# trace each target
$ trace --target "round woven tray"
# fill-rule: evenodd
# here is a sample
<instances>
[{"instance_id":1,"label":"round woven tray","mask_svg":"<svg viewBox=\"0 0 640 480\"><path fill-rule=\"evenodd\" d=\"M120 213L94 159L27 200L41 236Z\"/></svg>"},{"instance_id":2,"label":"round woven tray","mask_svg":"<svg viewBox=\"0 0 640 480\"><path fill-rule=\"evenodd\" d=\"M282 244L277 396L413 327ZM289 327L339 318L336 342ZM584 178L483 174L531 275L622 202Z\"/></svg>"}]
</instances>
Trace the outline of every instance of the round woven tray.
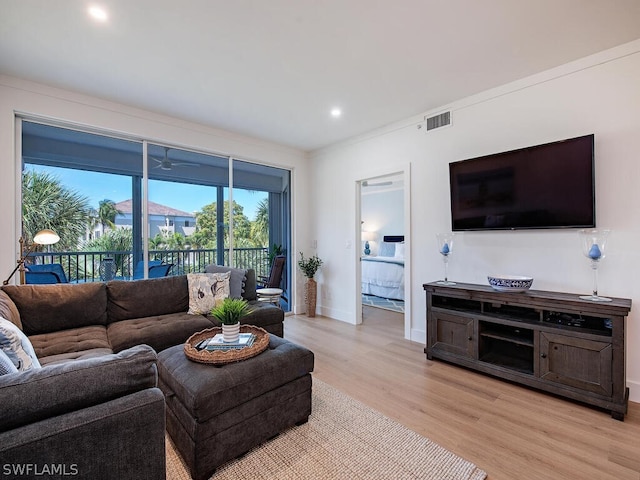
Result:
<instances>
[{"instance_id":1,"label":"round woven tray","mask_svg":"<svg viewBox=\"0 0 640 480\"><path fill-rule=\"evenodd\" d=\"M201 341L222 332L222 327L214 327L197 333L188 338L184 345L185 354L189 360L201 363L216 365L221 365L234 362L242 361L257 355L266 350L269 344L269 334L262 328L250 325L240 325L240 333L252 333L256 335L256 339L251 346L238 349L220 350L209 351L205 350L198 350L194 347Z\"/></svg>"}]
</instances>

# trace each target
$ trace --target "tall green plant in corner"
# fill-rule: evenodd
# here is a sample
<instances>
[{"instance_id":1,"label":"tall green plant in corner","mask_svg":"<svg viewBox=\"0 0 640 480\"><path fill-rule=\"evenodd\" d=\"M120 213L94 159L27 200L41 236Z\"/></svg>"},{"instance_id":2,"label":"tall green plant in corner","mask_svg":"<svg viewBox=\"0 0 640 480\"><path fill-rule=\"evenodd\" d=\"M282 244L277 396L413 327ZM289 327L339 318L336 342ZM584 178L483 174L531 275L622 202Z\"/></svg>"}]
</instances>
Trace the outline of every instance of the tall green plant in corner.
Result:
<instances>
[{"instance_id":1,"label":"tall green plant in corner","mask_svg":"<svg viewBox=\"0 0 640 480\"><path fill-rule=\"evenodd\" d=\"M315 255L306 259L305 260L304 254L300 251L300 260L298 261L298 265L300 269L304 274L307 278L312 279L322 264L323 263L321 259Z\"/></svg>"},{"instance_id":2,"label":"tall green plant in corner","mask_svg":"<svg viewBox=\"0 0 640 480\"><path fill-rule=\"evenodd\" d=\"M317 294L317 284L314 278L315 274L323 263L323 261L316 255L305 259L304 254L300 251L300 259L297 264L299 268L307 278L305 285L305 303L308 317L315 317L316 312Z\"/></svg>"}]
</instances>

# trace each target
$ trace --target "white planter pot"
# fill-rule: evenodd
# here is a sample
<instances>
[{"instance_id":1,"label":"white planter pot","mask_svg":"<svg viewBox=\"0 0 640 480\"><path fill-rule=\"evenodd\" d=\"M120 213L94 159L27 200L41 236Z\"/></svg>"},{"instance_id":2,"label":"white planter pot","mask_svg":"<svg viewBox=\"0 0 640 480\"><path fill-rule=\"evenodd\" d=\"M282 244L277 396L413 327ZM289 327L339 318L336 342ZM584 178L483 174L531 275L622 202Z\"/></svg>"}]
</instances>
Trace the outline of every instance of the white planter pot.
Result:
<instances>
[{"instance_id":1,"label":"white planter pot","mask_svg":"<svg viewBox=\"0 0 640 480\"><path fill-rule=\"evenodd\" d=\"M235 323L237 324L230 325L222 324L223 341L226 343L233 343L238 342L239 339L240 323Z\"/></svg>"}]
</instances>

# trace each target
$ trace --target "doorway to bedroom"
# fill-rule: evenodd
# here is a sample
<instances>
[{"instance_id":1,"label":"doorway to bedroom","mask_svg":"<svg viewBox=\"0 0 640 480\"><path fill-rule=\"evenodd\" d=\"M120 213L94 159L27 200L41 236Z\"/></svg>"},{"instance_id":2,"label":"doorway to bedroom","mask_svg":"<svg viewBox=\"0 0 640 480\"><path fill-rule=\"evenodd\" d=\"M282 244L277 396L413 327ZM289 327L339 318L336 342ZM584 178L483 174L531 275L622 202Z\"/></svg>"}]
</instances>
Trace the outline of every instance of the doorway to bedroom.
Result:
<instances>
[{"instance_id":1,"label":"doorway to bedroom","mask_svg":"<svg viewBox=\"0 0 640 480\"><path fill-rule=\"evenodd\" d=\"M406 187L408 172L401 171L365 179L359 182L360 197L359 201L360 231L361 239L359 256L360 260L359 290L360 294L361 320L365 324L381 317L401 329L405 326L406 337L409 333L407 309L406 266L408 238L405 234L409 231L407 223Z\"/></svg>"}]
</instances>

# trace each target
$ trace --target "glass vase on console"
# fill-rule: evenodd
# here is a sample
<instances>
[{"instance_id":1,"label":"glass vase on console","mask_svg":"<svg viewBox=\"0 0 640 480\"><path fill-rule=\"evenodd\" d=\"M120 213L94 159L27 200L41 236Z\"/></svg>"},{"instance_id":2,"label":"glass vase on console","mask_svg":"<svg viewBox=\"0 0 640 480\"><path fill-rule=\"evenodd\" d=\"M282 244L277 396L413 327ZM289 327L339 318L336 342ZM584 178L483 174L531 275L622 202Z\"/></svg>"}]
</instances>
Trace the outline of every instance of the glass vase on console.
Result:
<instances>
[{"instance_id":1,"label":"glass vase on console","mask_svg":"<svg viewBox=\"0 0 640 480\"><path fill-rule=\"evenodd\" d=\"M456 283L448 280L448 265L449 257L453 251L454 233L440 233L436 235L437 239L439 253L443 256L444 266L444 279L437 282L438 284L443 285L456 285Z\"/></svg>"},{"instance_id":2,"label":"glass vase on console","mask_svg":"<svg viewBox=\"0 0 640 480\"><path fill-rule=\"evenodd\" d=\"M598 302L607 302L612 300L609 298L603 297L598 295L598 279L597 272L599 263L605 256L605 249L610 230L602 229L585 229L578 232L580 237L583 254L589 259L591 268L593 271L593 284L592 295L579 296L582 299Z\"/></svg>"}]
</instances>

